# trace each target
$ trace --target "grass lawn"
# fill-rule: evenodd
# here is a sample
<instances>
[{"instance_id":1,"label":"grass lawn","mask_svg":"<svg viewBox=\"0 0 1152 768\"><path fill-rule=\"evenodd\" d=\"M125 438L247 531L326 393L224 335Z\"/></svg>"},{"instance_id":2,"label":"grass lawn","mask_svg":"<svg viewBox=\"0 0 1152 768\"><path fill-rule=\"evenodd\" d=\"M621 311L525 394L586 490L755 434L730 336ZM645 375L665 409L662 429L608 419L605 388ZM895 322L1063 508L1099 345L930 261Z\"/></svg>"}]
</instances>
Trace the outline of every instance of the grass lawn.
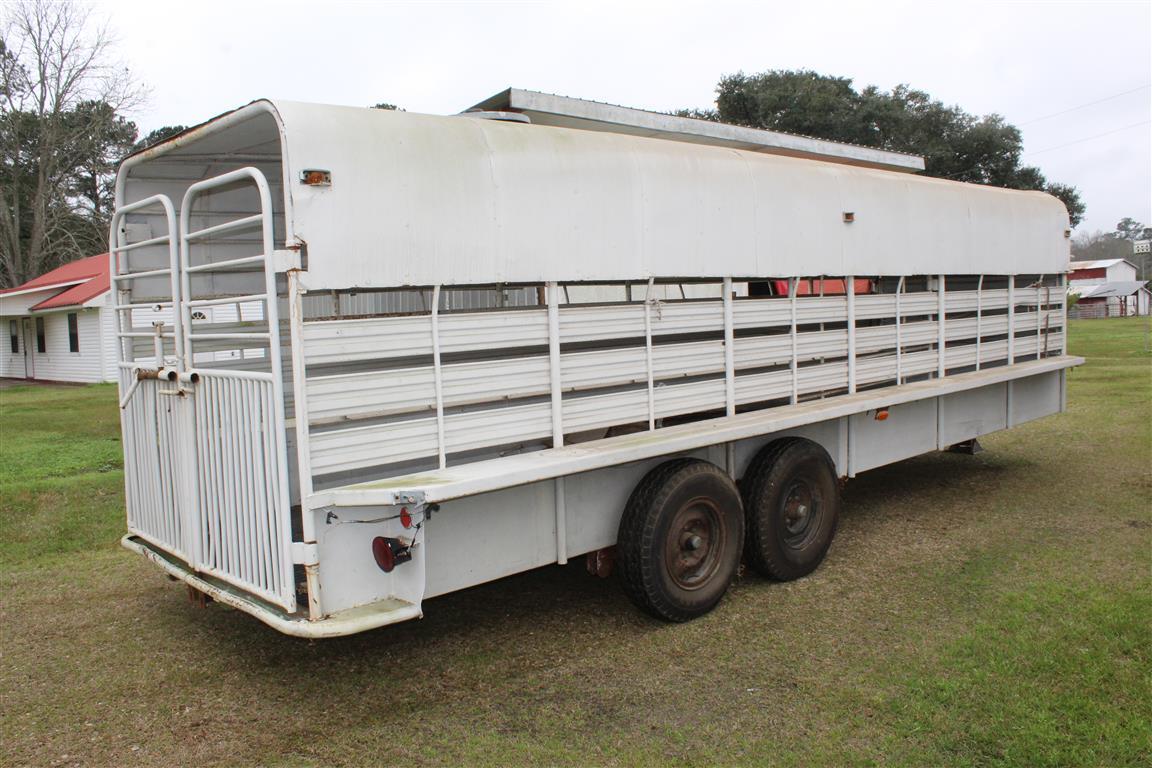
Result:
<instances>
[{"instance_id":1,"label":"grass lawn","mask_svg":"<svg viewBox=\"0 0 1152 768\"><path fill-rule=\"evenodd\" d=\"M282 636L239 611L191 606L182 587L116 544L123 522L116 396L112 387L0 389L0 763L5 765L166 766L437 764L693 765L1138 766L1152 765L1152 359L1144 350L1145 325L1136 319L1073 322L1071 351L1090 360L1069 377L1069 412L987 438L978 457L936 453L862 475L847 486L841 528L825 565L809 579L778 585L745 575L715 612L688 625L662 625L635 612L614 582L587 577L581 563L547 568L427 602L425 619L348 638L312 643Z\"/></svg>"}]
</instances>

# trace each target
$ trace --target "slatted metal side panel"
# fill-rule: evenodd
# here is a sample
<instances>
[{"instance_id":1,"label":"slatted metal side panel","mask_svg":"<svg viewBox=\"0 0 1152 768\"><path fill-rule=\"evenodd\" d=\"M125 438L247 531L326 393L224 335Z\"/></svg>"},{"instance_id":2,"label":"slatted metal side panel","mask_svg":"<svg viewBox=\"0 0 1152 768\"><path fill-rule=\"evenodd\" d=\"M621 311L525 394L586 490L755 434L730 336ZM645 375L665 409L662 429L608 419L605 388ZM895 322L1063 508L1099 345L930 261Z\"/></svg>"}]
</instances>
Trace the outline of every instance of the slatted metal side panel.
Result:
<instances>
[{"instance_id":1,"label":"slatted metal side panel","mask_svg":"<svg viewBox=\"0 0 1152 768\"><path fill-rule=\"evenodd\" d=\"M444 454L449 456L522 444L539 445L565 435L741 407L760 407L1007 363L1009 359L1060 353L1062 346L1063 288L1031 284L1006 287L1011 278L999 277L995 286L976 290L921 280L918 289L854 295L817 295L559 305L554 338L546 307L441 314L435 321L429 314L306 322L303 331L311 468L315 476L378 468Z\"/></svg>"},{"instance_id":2,"label":"slatted metal side panel","mask_svg":"<svg viewBox=\"0 0 1152 768\"><path fill-rule=\"evenodd\" d=\"M242 376L234 372L203 371L195 399L197 482L199 504L200 569L277 604L291 607L294 590L292 565L288 543L292 539L283 510L289 505L281 484L281 453L277 445L276 392L270 377Z\"/></svg>"},{"instance_id":3,"label":"slatted metal side panel","mask_svg":"<svg viewBox=\"0 0 1152 768\"><path fill-rule=\"evenodd\" d=\"M122 414L123 440L125 452L126 505L129 531L187 560L192 547L178 500L178 486L183 477L179 453L180 415L178 408L184 405L158 393L165 383L150 380L138 382L138 390L126 405ZM121 370L122 389L127 391L131 371Z\"/></svg>"}]
</instances>

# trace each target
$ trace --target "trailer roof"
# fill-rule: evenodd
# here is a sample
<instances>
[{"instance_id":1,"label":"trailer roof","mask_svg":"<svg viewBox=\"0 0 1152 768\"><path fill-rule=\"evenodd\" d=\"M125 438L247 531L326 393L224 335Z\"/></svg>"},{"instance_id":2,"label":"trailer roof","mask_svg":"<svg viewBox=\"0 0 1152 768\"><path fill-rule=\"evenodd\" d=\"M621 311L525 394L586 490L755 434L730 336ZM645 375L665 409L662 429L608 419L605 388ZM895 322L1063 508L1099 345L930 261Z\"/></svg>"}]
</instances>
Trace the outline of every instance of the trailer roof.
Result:
<instances>
[{"instance_id":1,"label":"trailer roof","mask_svg":"<svg viewBox=\"0 0 1152 768\"><path fill-rule=\"evenodd\" d=\"M261 99L127 158L120 168L118 206L167 189L177 200L191 181L243 164L259 164L283 193L284 242L307 245L310 256L302 279L307 290L505 283L600 282L646 279L706 279L804 275L1053 274L1068 271L1068 218L1064 206L1051 195L956 182L912 174L686 141L666 141L624 133ZM313 187L299 181L306 168L330 172L331 184Z\"/></svg>"},{"instance_id":2,"label":"trailer roof","mask_svg":"<svg viewBox=\"0 0 1152 768\"><path fill-rule=\"evenodd\" d=\"M601 131L728 147L770 154L786 155L903 172L916 172L925 170L924 157L815 138L637 109L593 101L515 88L509 88L482 101L465 111L504 111L524 114L537 124L585 130Z\"/></svg>"}]
</instances>

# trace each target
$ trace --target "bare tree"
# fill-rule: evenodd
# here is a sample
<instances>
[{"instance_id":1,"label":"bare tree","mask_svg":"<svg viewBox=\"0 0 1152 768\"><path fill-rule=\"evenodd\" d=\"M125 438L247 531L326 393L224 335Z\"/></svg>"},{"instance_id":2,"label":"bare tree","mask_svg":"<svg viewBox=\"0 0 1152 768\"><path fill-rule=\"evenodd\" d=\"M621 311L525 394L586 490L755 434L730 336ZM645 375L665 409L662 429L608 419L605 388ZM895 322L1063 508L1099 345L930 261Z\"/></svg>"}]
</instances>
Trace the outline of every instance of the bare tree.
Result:
<instances>
[{"instance_id":1,"label":"bare tree","mask_svg":"<svg viewBox=\"0 0 1152 768\"><path fill-rule=\"evenodd\" d=\"M1072 239L1071 248L1072 257L1076 260L1097 260L1117 258L1130 259L1133 250L1131 241L1118 237L1115 233L1099 231L1085 232L1079 233Z\"/></svg>"},{"instance_id":2,"label":"bare tree","mask_svg":"<svg viewBox=\"0 0 1152 768\"><path fill-rule=\"evenodd\" d=\"M91 172L111 134L136 136L135 126L125 120L121 114L142 104L146 92L114 57L114 41L107 27L95 25L86 6L67 1L39 0L13 0L0 9L0 257L0 285L16 285L58 264L89 254L103 221L97 180L95 202L88 197L87 182L76 182L76 168Z\"/></svg>"}]
</instances>

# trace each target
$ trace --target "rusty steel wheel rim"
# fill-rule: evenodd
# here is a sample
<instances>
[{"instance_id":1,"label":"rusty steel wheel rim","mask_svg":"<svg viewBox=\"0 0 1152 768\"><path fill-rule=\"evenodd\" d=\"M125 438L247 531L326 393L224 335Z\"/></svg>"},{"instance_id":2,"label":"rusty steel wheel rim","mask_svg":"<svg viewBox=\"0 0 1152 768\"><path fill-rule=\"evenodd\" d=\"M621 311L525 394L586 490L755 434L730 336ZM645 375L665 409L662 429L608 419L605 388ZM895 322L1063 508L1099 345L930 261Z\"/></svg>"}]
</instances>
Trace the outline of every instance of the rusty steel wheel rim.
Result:
<instances>
[{"instance_id":1,"label":"rusty steel wheel rim","mask_svg":"<svg viewBox=\"0 0 1152 768\"><path fill-rule=\"evenodd\" d=\"M679 588L689 591L698 589L708 584L719 567L723 552L726 530L723 516L714 500L704 497L698 497L683 504L673 518L665 542L665 566L669 577Z\"/></svg>"},{"instance_id":2,"label":"rusty steel wheel rim","mask_svg":"<svg viewBox=\"0 0 1152 768\"><path fill-rule=\"evenodd\" d=\"M805 480L799 480L791 484L783 497L781 508L785 545L794 549L802 549L810 543L818 533L823 512L822 496L819 489Z\"/></svg>"}]
</instances>

